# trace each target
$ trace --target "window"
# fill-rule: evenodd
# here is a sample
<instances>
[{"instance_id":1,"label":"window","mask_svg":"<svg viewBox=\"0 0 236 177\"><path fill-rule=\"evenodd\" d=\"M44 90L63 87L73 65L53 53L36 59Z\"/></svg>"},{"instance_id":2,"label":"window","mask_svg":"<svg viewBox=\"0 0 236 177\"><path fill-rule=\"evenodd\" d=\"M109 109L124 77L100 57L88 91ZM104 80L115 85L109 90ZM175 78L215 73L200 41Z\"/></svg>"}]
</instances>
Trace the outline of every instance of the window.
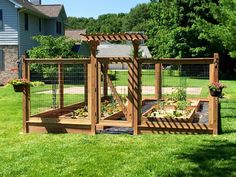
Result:
<instances>
[{"instance_id":1,"label":"window","mask_svg":"<svg viewBox=\"0 0 236 177\"><path fill-rule=\"evenodd\" d=\"M4 50L0 49L0 71L3 71L4 69L4 60L3 51Z\"/></svg>"},{"instance_id":2,"label":"window","mask_svg":"<svg viewBox=\"0 0 236 177\"><path fill-rule=\"evenodd\" d=\"M61 22L58 22L57 20L56 25L56 33L58 34L62 34L62 33L61 26L62 28Z\"/></svg>"},{"instance_id":3,"label":"window","mask_svg":"<svg viewBox=\"0 0 236 177\"><path fill-rule=\"evenodd\" d=\"M41 19L39 19L39 32L43 31L42 30L42 26Z\"/></svg>"},{"instance_id":4,"label":"window","mask_svg":"<svg viewBox=\"0 0 236 177\"><path fill-rule=\"evenodd\" d=\"M24 20L25 24L25 31L28 31L29 29L29 19L28 14L25 14L24 16L25 22Z\"/></svg>"},{"instance_id":5,"label":"window","mask_svg":"<svg viewBox=\"0 0 236 177\"><path fill-rule=\"evenodd\" d=\"M0 11L0 29L3 29L3 12L1 8Z\"/></svg>"}]
</instances>

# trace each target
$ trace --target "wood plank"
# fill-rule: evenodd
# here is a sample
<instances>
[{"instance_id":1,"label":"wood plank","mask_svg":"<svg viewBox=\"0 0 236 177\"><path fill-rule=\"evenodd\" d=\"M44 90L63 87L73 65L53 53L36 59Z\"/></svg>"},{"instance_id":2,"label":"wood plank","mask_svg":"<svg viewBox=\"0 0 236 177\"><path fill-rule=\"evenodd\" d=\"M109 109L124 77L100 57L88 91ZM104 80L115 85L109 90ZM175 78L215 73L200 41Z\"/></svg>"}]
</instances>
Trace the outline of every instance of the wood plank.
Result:
<instances>
[{"instance_id":1,"label":"wood plank","mask_svg":"<svg viewBox=\"0 0 236 177\"><path fill-rule=\"evenodd\" d=\"M105 118L103 119L106 120L115 120L120 119L120 118L125 116L123 112L124 111L119 111L121 112L118 112L112 115Z\"/></svg>"},{"instance_id":2,"label":"wood plank","mask_svg":"<svg viewBox=\"0 0 236 177\"><path fill-rule=\"evenodd\" d=\"M88 103L88 64L84 64L84 102L87 103Z\"/></svg>"},{"instance_id":3,"label":"wood plank","mask_svg":"<svg viewBox=\"0 0 236 177\"><path fill-rule=\"evenodd\" d=\"M139 128L139 134L192 134L190 135L195 134L212 134L213 130L212 129L200 130L184 129L178 129L170 128L172 129L166 128Z\"/></svg>"},{"instance_id":4,"label":"wood plank","mask_svg":"<svg viewBox=\"0 0 236 177\"><path fill-rule=\"evenodd\" d=\"M219 99L216 97L214 97L210 96L209 109L209 124L213 126L213 134L216 135L219 133L218 128L219 119L218 116L218 107ZM210 83L217 82L219 82L219 55L220 54L216 53L214 55L214 63L210 65Z\"/></svg>"},{"instance_id":5,"label":"wood plank","mask_svg":"<svg viewBox=\"0 0 236 177\"><path fill-rule=\"evenodd\" d=\"M42 58L44 59L40 58L32 58L30 59L25 59L25 61L26 61L30 64L34 63L41 64L81 64L90 63L90 59L88 58L70 58L64 59L66 58L61 59L53 58L55 59L51 58Z\"/></svg>"},{"instance_id":6,"label":"wood plank","mask_svg":"<svg viewBox=\"0 0 236 177\"><path fill-rule=\"evenodd\" d=\"M127 113L127 109L125 105L123 103L116 89L113 84L108 75L107 76L107 82L110 88L111 88L112 94L114 98L121 107L124 114L125 116Z\"/></svg>"},{"instance_id":7,"label":"wood plank","mask_svg":"<svg viewBox=\"0 0 236 177\"><path fill-rule=\"evenodd\" d=\"M139 49L139 41L133 41L134 54L133 61L133 70L132 74L133 80L133 88L132 92L133 96L133 106L132 104L133 109L133 113L132 117L133 123L134 135L137 135L138 133L138 125L142 124L141 123L141 119L142 101L142 97L141 78L141 71L142 69L141 64L139 61L138 55ZM136 37L138 38L137 35Z\"/></svg>"},{"instance_id":8,"label":"wood plank","mask_svg":"<svg viewBox=\"0 0 236 177\"><path fill-rule=\"evenodd\" d=\"M132 123L127 121L112 120L101 120L99 124L98 124L99 126L110 127L132 127Z\"/></svg>"},{"instance_id":9,"label":"wood plank","mask_svg":"<svg viewBox=\"0 0 236 177\"><path fill-rule=\"evenodd\" d=\"M146 58L141 58L140 61L142 64L193 64L191 65L200 64L211 64L215 61L214 60L213 58L185 58L179 59L171 58L165 59L167 58L162 59Z\"/></svg>"},{"instance_id":10,"label":"wood plank","mask_svg":"<svg viewBox=\"0 0 236 177\"><path fill-rule=\"evenodd\" d=\"M98 88L98 61L96 57L97 47L99 44L98 42L94 42L92 41L88 44L90 45L91 57L91 61L89 65L89 69L88 82L89 80L88 87L88 92L89 90L88 97L88 112L89 116L91 119L91 132L92 134L96 134L96 125L100 114L98 106L98 91L100 91L100 88Z\"/></svg>"},{"instance_id":11,"label":"wood plank","mask_svg":"<svg viewBox=\"0 0 236 177\"><path fill-rule=\"evenodd\" d=\"M142 122L142 124L138 127L143 128L157 128L174 129L183 129L200 130L206 130L211 129L207 126L209 125L196 123L180 122L172 122L170 119L170 122L166 121L150 121Z\"/></svg>"},{"instance_id":12,"label":"wood plank","mask_svg":"<svg viewBox=\"0 0 236 177\"><path fill-rule=\"evenodd\" d=\"M29 132L29 128L27 124L25 123L29 120L30 114L30 86L25 86L23 91L22 102L23 121L23 131L24 133L28 133ZM22 78L28 80L29 80L30 76L30 72L29 70L30 68L28 63L25 58L25 56L23 56L22 61L23 59L22 68Z\"/></svg>"},{"instance_id":13,"label":"wood plank","mask_svg":"<svg viewBox=\"0 0 236 177\"><path fill-rule=\"evenodd\" d=\"M63 114L67 114L73 111L74 110L76 110L85 106L86 105L88 105L84 102L80 102L82 103L78 103L64 107L63 111L62 113L60 109L56 109L50 110L37 114L30 116L33 117L37 117L52 118L58 117L62 115Z\"/></svg>"},{"instance_id":14,"label":"wood plank","mask_svg":"<svg viewBox=\"0 0 236 177\"><path fill-rule=\"evenodd\" d=\"M98 61L101 63L128 63L132 62L132 58L128 57L98 57Z\"/></svg>"},{"instance_id":15,"label":"wood plank","mask_svg":"<svg viewBox=\"0 0 236 177\"><path fill-rule=\"evenodd\" d=\"M30 118L27 122L27 123L42 124L56 124L73 125L91 125L91 120L89 119L83 118L85 119L76 119L60 118L43 118L37 117L34 117Z\"/></svg>"},{"instance_id":16,"label":"wood plank","mask_svg":"<svg viewBox=\"0 0 236 177\"><path fill-rule=\"evenodd\" d=\"M47 125L33 124L29 123L29 132L32 133L72 133L87 134L91 134L91 126L89 125L58 125L51 124Z\"/></svg>"}]
</instances>

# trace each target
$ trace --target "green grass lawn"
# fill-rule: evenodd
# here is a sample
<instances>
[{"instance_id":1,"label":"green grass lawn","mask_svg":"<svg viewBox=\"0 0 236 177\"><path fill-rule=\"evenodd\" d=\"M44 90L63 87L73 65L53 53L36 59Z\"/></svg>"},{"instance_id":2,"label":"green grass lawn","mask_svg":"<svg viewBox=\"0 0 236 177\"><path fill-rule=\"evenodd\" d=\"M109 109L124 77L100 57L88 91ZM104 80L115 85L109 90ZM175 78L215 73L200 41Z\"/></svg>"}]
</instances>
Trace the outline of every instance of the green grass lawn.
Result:
<instances>
[{"instance_id":1,"label":"green grass lawn","mask_svg":"<svg viewBox=\"0 0 236 177\"><path fill-rule=\"evenodd\" d=\"M225 89L226 98L221 100L222 104L221 114L222 118L223 134L218 136L204 135L143 135L139 136L123 135L101 135L93 136L74 134L29 134L25 135L21 133L22 127L22 93L14 93L12 87L0 88L0 176L6 176L13 177L18 176L47 177L70 176L110 177L115 176L133 177L138 176L142 177L149 176L153 177L160 176L166 177L173 176L202 176L227 177L236 176L236 81L223 81L229 87Z\"/></svg>"}]
</instances>

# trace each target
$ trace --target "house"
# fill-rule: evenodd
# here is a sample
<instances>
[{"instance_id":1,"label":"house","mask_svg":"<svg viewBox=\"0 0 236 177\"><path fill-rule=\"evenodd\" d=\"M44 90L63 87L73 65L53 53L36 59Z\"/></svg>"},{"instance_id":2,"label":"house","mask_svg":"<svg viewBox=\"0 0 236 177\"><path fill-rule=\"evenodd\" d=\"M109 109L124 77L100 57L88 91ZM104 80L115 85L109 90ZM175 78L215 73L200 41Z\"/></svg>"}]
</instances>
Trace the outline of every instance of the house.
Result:
<instances>
[{"instance_id":1,"label":"house","mask_svg":"<svg viewBox=\"0 0 236 177\"><path fill-rule=\"evenodd\" d=\"M40 0L1 0L0 3L0 84L2 84L11 78L18 77L18 66L17 62L22 55L28 50L37 45L37 44L33 39L32 41L32 36L39 35L64 35L64 28L67 17L65 10L63 5L58 4L48 5L42 5Z\"/></svg>"},{"instance_id":2,"label":"house","mask_svg":"<svg viewBox=\"0 0 236 177\"><path fill-rule=\"evenodd\" d=\"M98 52L97 57L129 57L133 55L133 46L128 44L118 44L102 43L102 44L98 46ZM143 45L140 45L139 52L139 57L144 58L152 58L152 56L147 46ZM109 65L109 69L119 70L128 69L128 68L127 64L117 63L119 64L111 64Z\"/></svg>"},{"instance_id":3,"label":"house","mask_svg":"<svg viewBox=\"0 0 236 177\"><path fill-rule=\"evenodd\" d=\"M82 30L65 30L65 36L66 36L76 41L80 41L81 40L81 36L79 35L84 34L86 34L86 30L84 29L80 29Z\"/></svg>"}]
</instances>

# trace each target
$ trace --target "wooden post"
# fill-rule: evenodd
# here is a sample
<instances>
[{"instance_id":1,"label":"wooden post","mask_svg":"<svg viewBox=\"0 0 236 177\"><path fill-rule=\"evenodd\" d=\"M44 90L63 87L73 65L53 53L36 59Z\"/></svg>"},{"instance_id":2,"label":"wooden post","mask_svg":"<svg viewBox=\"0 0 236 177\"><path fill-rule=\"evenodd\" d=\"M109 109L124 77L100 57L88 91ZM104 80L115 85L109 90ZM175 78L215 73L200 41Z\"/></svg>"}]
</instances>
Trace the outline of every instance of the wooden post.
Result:
<instances>
[{"instance_id":1,"label":"wooden post","mask_svg":"<svg viewBox=\"0 0 236 177\"><path fill-rule=\"evenodd\" d=\"M88 101L88 64L84 64L84 101L87 105Z\"/></svg>"},{"instance_id":2,"label":"wooden post","mask_svg":"<svg viewBox=\"0 0 236 177\"><path fill-rule=\"evenodd\" d=\"M22 106L23 114L23 132L25 133L29 133L29 128L27 122L28 120L29 122L30 114L30 86L28 86L24 88L23 93L23 100L22 98L23 102ZM30 67L26 60L25 61L25 56L23 56L22 61L23 61L22 64L22 78L28 80L30 79Z\"/></svg>"},{"instance_id":3,"label":"wooden post","mask_svg":"<svg viewBox=\"0 0 236 177\"><path fill-rule=\"evenodd\" d=\"M162 69L162 65L160 64L155 64L155 97L158 101L159 100L162 98L162 79L161 75Z\"/></svg>"},{"instance_id":4,"label":"wooden post","mask_svg":"<svg viewBox=\"0 0 236 177\"><path fill-rule=\"evenodd\" d=\"M103 80L103 94L106 99L108 96L108 83L107 79L108 71L108 63L104 63L103 68L103 77L104 75Z\"/></svg>"},{"instance_id":5,"label":"wooden post","mask_svg":"<svg viewBox=\"0 0 236 177\"><path fill-rule=\"evenodd\" d=\"M141 123L141 118L142 100L142 96L141 91L142 93L141 84L141 66L139 62L138 54L139 48L139 41L133 41L134 52L133 63L133 71L132 75L133 79L133 87L132 91L133 95L133 103L132 108L133 112L132 117L133 123L134 135L137 135L138 133L138 125L142 124Z\"/></svg>"},{"instance_id":6,"label":"wooden post","mask_svg":"<svg viewBox=\"0 0 236 177\"><path fill-rule=\"evenodd\" d=\"M128 101L127 110L127 116L126 114L127 121L131 122L133 121L132 117L133 113L133 106L132 108L133 102L133 63L129 62L131 63L127 63L128 65L128 92L127 103Z\"/></svg>"},{"instance_id":7,"label":"wooden post","mask_svg":"<svg viewBox=\"0 0 236 177\"><path fill-rule=\"evenodd\" d=\"M209 125L212 126L213 130L213 134L216 135L218 134L218 122L219 124L218 115L218 108L219 98L210 96L209 105ZM214 55L214 63L210 64L210 82L219 82L219 55L220 54L216 53Z\"/></svg>"},{"instance_id":8,"label":"wooden post","mask_svg":"<svg viewBox=\"0 0 236 177\"><path fill-rule=\"evenodd\" d=\"M58 77L59 89L60 101L59 108L61 109L61 113L62 113L64 106L64 68L63 64L58 64Z\"/></svg>"},{"instance_id":9,"label":"wooden post","mask_svg":"<svg viewBox=\"0 0 236 177\"><path fill-rule=\"evenodd\" d=\"M96 57L97 45L98 47L99 43L100 42L92 41L88 44L90 44L91 58L91 63L89 64L88 83L88 109L89 117L91 120L91 134L96 134L96 125L98 121L100 113L100 109L98 107L100 99L98 95L99 95L100 88L98 88L98 82L101 82L99 81L98 80L98 61Z\"/></svg>"}]
</instances>

